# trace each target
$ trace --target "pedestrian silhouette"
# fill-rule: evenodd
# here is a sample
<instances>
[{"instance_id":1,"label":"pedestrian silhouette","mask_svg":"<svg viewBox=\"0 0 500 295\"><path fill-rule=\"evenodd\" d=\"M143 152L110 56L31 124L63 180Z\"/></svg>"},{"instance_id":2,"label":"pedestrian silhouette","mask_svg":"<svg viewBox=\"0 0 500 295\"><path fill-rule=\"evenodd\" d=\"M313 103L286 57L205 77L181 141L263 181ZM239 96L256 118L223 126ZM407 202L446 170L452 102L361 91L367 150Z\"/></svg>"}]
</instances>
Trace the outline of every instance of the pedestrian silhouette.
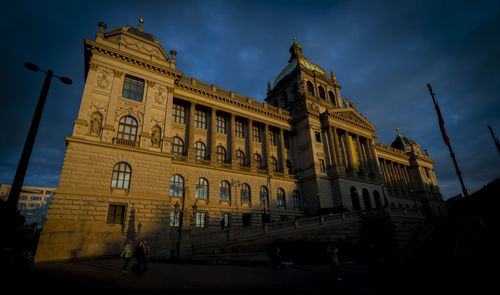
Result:
<instances>
[{"instance_id":1,"label":"pedestrian silhouette","mask_svg":"<svg viewBox=\"0 0 500 295\"><path fill-rule=\"evenodd\" d=\"M133 255L132 246L133 242L131 239L125 246L122 251L120 257L122 257L125 261L125 262L122 269L123 274L128 272L127 269L129 263Z\"/></svg>"},{"instance_id":2,"label":"pedestrian silhouette","mask_svg":"<svg viewBox=\"0 0 500 295\"><path fill-rule=\"evenodd\" d=\"M134 254L137 262L136 263L133 267L133 270L136 271L141 271L141 266L145 269L143 270L147 270L146 261L146 253L145 253L143 241L139 241L136 247Z\"/></svg>"},{"instance_id":3,"label":"pedestrian silhouette","mask_svg":"<svg viewBox=\"0 0 500 295\"><path fill-rule=\"evenodd\" d=\"M339 264L338 254L339 250L338 249L334 243L330 243L327 249L327 254L328 254L331 267L332 277L333 280L341 280L338 274L339 266L340 262Z\"/></svg>"}]
</instances>

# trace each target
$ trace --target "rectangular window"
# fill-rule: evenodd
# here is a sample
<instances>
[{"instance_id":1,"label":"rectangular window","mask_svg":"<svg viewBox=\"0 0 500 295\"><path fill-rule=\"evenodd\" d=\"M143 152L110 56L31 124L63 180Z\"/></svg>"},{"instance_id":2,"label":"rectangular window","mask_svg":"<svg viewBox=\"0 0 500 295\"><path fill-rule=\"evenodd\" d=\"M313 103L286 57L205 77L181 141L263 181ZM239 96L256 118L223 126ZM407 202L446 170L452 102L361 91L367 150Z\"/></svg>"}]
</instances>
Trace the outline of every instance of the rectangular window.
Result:
<instances>
[{"instance_id":1,"label":"rectangular window","mask_svg":"<svg viewBox=\"0 0 500 295\"><path fill-rule=\"evenodd\" d=\"M320 172L325 173L326 173L326 170L325 161L322 159L319 160L320 164Z\"/></svg>"},{"instance_id":2,"label":"rectangular window","mask_svg":"<svg viewBox=\"0 0 500 295\"><path fill-rule=\"evenodd\" d=\"M206 217L206 213L204 212L197 212L196 215L196 222L195 226L199 228L206 228L207 222Z\"/></svg>"},{"instance_id":3,"label":"rectangular window","mask_svg":"<svg viewBox=\"0 0 500 295\"><path fill-rule=\"evenodd\" d=\"M108 213L107 218L107 224L123 224L124 217L125 211L125 205L109 205Z\"/></svg>"},{"instance_id":4,"label":"rectangular window","mask_svg":"<svg viewBox=\"0 0 500 295\"><path fill-rule=\"evenodd\" d=\"M221 214L221 228L229 228L230 226L230 214L226 213L222 213L224 214Z\"/></svg>"},{"instance_id":5,"label":"rectangular window","mask_svg":"<svg viewBox=\"0 0 500 295\"><path fill-rule=\"evenodd\" d=\"M122 93L122 97L137 101L142 101L144 89L144 80L128 75L126 75Z\"/></svg>"},{"instance_id":6,"label":"rectangular window","mask_svg":"<svg viewBox=\"0 0 500 295\"><path fill-rule=\"evenodd\" d=\"M170 219L170 226L173 227L178 227L180 224L180 213L182 212L171 212Z\"/></svg>"},{"instance_id":7,"label":"rectangular window","mask_svg":"<svg viewBox=\"0 0 500 295\"><path fill-rule=\"evenodd\" d=\"M242 224L245 228L247 226L251 226L251 224L252 214L250 213L245 213L243 214L242 215Z\"/></svg>"},{"instance_id":8,"label":"rectangular window","mask_svg":"<svg viewBox=\"0 0 500 295\"><path fill-rule=\"evenodd\" d=\"M182 105L173 103L173 114L172 121L177 123L184 124L185 124L185 107Z\"/></svg>"},{"instance_id":9,"label":"rectangular window","mask_svg":"<svg viewBox=\"0 0 500 295\"><path fill-rule=\"evenodd\" d=\"M220 116L216 116L216 131L217 133L226 134L226 122L224 117Z\"/></svg>"},{"instance_id":10,"label":"rectangular window","mask_svg":"<svg viewBox=\"0 0 500 295\"><path fill-rule=\"evenodd\" d=\"M256 142L261 142L261 135L260 128L258 126L254 126L252 127L253 133L253 141Z\"/></svg>"},{"instance_id":11,"label":"rectangular window","mask_svg":"<svg viewBox=\"0 0 500 295\"><path fill-rule=\"evenodd\" d=\"M244 138L244 133L243 122L239 121L235 121L235 137L242 138Z\"/></svg>"},{"instance_id":12,"label":"rectangular window","mask_svg":"<svg viewBox=\"0 0 500 295\"><path fill-rule=\"evenodd\" d=\"M315 137L317 142L321 142L321 134L319 132L315 132Z\"/></svg>"},{"instance_id":13,"label":"rectangular window","mask_svg":"<svg viewBox=\"0 0 500 295\"><path fill-rule=\"evenodd\" d=\"M269 131L269 142L271 146L276 146L275 132L270 130Z\"/></svg>"},{"instance_id":14,"label":"rectangular window","mask_svg":"<svg viewBox=\"0 0 500 295\"><path fill-rule=\"evenodd\" d=\"M194 120L195 126L196 128L207 129L207 114L204 112L200 110L196 110L195 113L195 122Z\"/></svg>"}]
</instances>

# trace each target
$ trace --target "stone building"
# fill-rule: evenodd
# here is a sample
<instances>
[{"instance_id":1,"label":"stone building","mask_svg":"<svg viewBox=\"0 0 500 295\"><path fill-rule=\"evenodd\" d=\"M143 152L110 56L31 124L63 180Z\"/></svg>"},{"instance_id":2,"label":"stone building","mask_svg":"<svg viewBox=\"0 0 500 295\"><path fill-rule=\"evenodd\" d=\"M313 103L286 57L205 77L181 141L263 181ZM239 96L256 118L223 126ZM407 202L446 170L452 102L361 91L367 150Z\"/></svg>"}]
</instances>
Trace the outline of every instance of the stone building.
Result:
<instances>
[{"instance_id":1,"label":"stone building","mask_svg":"<svg viewBox=\"0 0 500 295\"><path fill-rule=\"evenodd\" d=\"M339 212L357 212L391 207L434 215L442 202L430 157L421 153L419 144L399 134L390 147L376 142L375 127L355 109L355 105L341 95L341 88L332 72L329 76L321 67L308 61L296 39L291 46L289 63L269 86L265 103L186 76L176 68L176 51L166 52L155 36L142 30L142 20L138 28L127 26L106 31L106 25L102 23L94 41L85 39L85 87L72 136L66 137L67 149L60 180L37 251L36 261L63 259L117 253L125 241L147 238L154 247L155 255L166 257L179 254L180 239L205 232L250 228L264 224L292 222L301 218Z\"/></svg>"}]
</instances>

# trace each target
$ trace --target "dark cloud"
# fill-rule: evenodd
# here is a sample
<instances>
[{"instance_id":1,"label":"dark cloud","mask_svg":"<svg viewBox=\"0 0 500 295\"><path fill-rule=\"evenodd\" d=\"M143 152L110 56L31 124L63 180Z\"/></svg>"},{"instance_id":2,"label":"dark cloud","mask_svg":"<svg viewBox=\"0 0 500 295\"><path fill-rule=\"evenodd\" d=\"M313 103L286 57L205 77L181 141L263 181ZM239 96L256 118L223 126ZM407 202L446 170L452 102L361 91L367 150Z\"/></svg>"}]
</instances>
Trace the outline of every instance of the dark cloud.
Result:
<instances>
[{"instance_id":1,"label":"dark cloud","mask_svg":"<svg viewBox=\"0 0 500 295\"><path fill-rule=\"evenodd\" d=\"M21 4L10 2L4 10L2 32L4 37L1 79L2 86L0 126L3 140L0 149L0 183L11 183L43 81L43 74L30 72L23 68L23 62L29 61L72 79L75 84L68 86L53 79L25 183L29 185L57 186L65 151L64 137L71 135L74 121L77 116L84 84L83 38L94 39L98 21L104 21L110 29L130 24L137 27L139 16L145 17L144 29L156 36L167 52L174 48L177 52L177 68L189 76L259 100L265 97L268 81L273 83L276 76L287 63L289 56L288 50L294 36L303 46L305 55L328 72L333 69L342 88L342 94L357 102L358 109L377 127L379 142L390 144L398 126L404 135L417 141L436 161L435 168L443 194L447 197L459 194L460 186L447 148L443 143L426 83L431 83L439 101L448 132L468 189L473 191L500 175L500 159L486 125L490 125L500 134L500 99L497 88L500 81L500 4L493 1L258 1L91 1L79 2L57 1L25 1Z\"/></svg>"}]
</instances>

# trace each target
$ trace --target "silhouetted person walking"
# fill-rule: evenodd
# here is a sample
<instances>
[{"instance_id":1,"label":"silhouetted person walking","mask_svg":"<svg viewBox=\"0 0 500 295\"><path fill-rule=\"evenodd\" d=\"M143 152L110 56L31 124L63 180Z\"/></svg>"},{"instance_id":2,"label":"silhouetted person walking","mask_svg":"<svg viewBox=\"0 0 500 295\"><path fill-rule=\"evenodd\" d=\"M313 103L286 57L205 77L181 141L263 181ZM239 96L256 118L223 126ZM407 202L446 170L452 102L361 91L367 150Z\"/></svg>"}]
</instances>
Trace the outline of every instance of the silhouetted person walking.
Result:
<instances>
[{"instance_id":1,"label":"silhouetted person walking","mask_svg":"<svg viewBox=\"0 0 500 295\"><path fill-rule=\"evenodd\" d=\"M132 246L133 242L131 239L126 246L124 248L120 256L125 259L125 262L123 267L122 270L123 273L127 273L128 272L127 269L129 263L133 255Z\"/></svg>"},{"instance_id":2,"label":"silhouetted person walking","mask_svg":"<svg viewBox=\"0 0 500 295\"><path fill-rule=\"evenodd\" d=\"M334 243L330 243L327 249L327 254L328 252L331 267L332 275L332 279L335 280L340 280L340 278L338 275L339 264L338 253L338 249Z\"/></svg>"},{"instance_id":3,"label":"silhouetted person walking","mask_svg":"<svg viewBox=\"0 0 500 295\"><path fill-rule=\"evenodd\" d=\"M137 262L133 267L133 270L140 271L141 269L141 265L143 266L144 270L147 270L147 267L145 262L146 260L146 254L144 248L143 242L141 241L139 241L136 247L134 255L135 255Z\"/></svg>"}]
</instances>

